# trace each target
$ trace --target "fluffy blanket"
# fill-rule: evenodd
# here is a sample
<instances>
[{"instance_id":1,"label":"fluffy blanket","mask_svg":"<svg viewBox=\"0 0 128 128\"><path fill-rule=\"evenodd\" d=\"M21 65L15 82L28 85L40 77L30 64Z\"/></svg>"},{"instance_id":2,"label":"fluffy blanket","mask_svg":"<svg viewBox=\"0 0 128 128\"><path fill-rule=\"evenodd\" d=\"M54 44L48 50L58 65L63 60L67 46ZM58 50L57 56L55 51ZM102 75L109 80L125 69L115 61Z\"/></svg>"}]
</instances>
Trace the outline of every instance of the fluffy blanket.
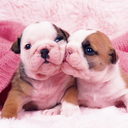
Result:
<instances>
[{"instance_id":1,"label":"fluffy blanket","mask_svg":"<svg viewBox=\"0 0 128 128\"><path fill-rule=\"evenodd\" d=\"M90 28L97 29L107 34L112 41L112 43L118 53L120 60L120 64L123 69L128 73L128 1L126 0L73 0L20 0L1 0L0 3L0 94L0 106L4 105L2 99L7 96L7 92L3 94L4 90L8 86L13 75L17 68L18 64L20 60L19 56L14 54L10 49L12 44L22 32L25 27L26 26L34 22L47 20L52 22L66 30L71 34L75 31L82 28ZM68 128L102 128L128 128L128 114L126 113L124 108L122 109L113 106L103 109L99 109L81 108L81 113L75 113L70 117L65 117L61 115L53 116L46 116L42 114L42 111L32 112L25 112L22 110L19 114L17 119L0 119L0 127L9 128L22 128L20 127L29 128L27 127L36 128L34 127L42 128L40 127L55 128L61 127Z\"/></svg>"}]
</instances>

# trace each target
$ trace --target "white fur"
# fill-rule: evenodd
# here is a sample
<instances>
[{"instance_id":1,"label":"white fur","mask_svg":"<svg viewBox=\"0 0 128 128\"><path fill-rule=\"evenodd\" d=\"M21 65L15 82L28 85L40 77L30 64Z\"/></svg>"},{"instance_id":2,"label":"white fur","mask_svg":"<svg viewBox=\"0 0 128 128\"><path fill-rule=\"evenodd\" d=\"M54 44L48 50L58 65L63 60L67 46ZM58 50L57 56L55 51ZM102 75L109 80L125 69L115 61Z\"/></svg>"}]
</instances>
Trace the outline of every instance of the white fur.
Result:
<instances>
[{"instance_id":1,"label":"white fur","mask_svg":"<svg viewBox=\"0 0 128 128\"><path fill-rule=\"evenodd\" d=\"M48 39L55 39L55 38L57 34L56 30L55 29L51 23L52 22L45 21L41 22L32 24L25 28L25 29L22 36L23 36L22 41L23 44L20 46L24 46L22 45L27 42L29 43L31 42L32 44L38 41L38 40L42 40L43 38L43 40ZM48 29L49 31L47 32L46 30ZM41 29L42 28L44 29Z\"/></svg>"},{"instance_id":2,"label":"white fur","mask_svg":"<svg viewBox=\"0 0 128 128\"><path fill-rule=\"evenodd\" d=\"M61 104L58 105L53 108L44 110L43 113L43 114L48 116L49 115L59 115L60 113L61 108Z\"/></svg>"},{"instance_id":3,"label":"white fur","mask_svg":"<svg viewBox=\"0 0 128 128\"><path fill-rule=\"evenodd\" d=\"M91 29L87 31L84 30L86 29L83 29L79 30L73 33L73 35L69 38L69 42L73 41L72 40L76 42L80 42L80 43L88 36L92 34L97 32L97 30L93 30Z\"/></svg>"}]
</instances>

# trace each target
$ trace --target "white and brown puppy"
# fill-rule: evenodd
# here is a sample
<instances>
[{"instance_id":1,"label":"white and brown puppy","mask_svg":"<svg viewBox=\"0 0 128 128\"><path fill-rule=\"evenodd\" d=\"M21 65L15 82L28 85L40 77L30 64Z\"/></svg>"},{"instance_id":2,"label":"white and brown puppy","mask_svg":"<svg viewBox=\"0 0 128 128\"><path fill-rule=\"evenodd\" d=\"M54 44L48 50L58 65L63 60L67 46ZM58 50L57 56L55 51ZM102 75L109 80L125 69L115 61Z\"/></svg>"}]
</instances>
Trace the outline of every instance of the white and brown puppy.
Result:
<instances>
[{"instance_id":1,"label":"white and brown puppy","mask_svg":"<svg viewBox=\"0 0 128 128\"><path fill-rule=\"evenodd\" d=\"M128 77L126 73L120 68L117 55L116 52L112 46L111 42L108 37L104 34L98 31L92 30L79 30L70 36L66 49L66 56L64 61L62 64L62 70L67 74L72 75L77 78L78 98L78 104L81 106L85 106L93 108L101 108L109 106L117 106L122 104L125 105L127 112L128 110Z\"/></svg>"},{"instance_id":2,"label":"white and brown puppy","mask_svg":"<svg viewBox=\"0 0 128 128\"><path fill-rule=\"evenodd\" d=\"M13 44L11 49L16 53L19 54L20 52L21 63L20 61L19 67L12 81L12 88L9 94L2 111L1 117L4 118L2 117L8 118L17 117L18 112L20 111L22 107L26 110L42 110L49 109L54 107L61 102L62 98L64 95L66 90L72 85L73 85L74 79L74 78L62 72L60 66L63 60L65 53L65 48L69 34L65 31L59 28L53 24L49 22L39 22L41 23L36 23L32 24L27 27L26 27L21 36L21 40L20 38ZM53 113L50 114L54 114L54 111Z\"/></svg>"}]
</instances>

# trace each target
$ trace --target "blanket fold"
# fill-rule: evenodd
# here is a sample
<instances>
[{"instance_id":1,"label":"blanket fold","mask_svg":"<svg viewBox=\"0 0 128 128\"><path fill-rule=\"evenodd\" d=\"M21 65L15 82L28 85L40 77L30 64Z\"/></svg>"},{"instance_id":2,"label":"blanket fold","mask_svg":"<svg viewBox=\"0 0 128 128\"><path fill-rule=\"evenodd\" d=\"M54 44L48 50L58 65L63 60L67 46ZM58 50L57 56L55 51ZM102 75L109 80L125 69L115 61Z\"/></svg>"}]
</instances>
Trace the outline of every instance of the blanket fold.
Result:
<instances>
[{"instance_id":1,"label":"blanket fold","mask_svg":"<svg viewBox=\"0 0 128 128\"><path fill-rule=\"evenodd\" d=\"M119 56L120 64L120 65L127 74L128 74L128 32L125 33L125 34L118 37L112 40L112 43L117 52L118 56Z\"/></svg>"},{"instance_id":2,"label":"blanket fold","mask_svg":"<svg viewBox=\"0 0 128 128\"><path fill-rule=\"evenodd\" d=\"M16 22L6 21L1 21L0 24L0 91L1 93L10 82L13 75L17 68L18 64L20 60L19 55L13 54L15 53L10 50L10 49L12 45L13 42L17 40L17 38L22 32L25 27L23 25Z\"/></svg>"}]
</instances>

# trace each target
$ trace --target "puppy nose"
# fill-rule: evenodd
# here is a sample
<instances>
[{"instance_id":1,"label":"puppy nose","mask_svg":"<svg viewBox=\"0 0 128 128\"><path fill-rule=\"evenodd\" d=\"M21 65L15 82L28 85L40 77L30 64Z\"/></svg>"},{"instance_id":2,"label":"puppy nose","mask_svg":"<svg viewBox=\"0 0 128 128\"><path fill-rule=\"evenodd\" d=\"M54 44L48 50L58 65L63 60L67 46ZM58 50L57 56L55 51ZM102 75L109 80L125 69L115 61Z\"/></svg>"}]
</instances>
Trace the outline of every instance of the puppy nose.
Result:
<instances>
[{"instance_id":1,"label":"puppy nose","mask_svg":"<svg viewBox=\"0 0 128 128\"><path fill-rule=\"evenodd\" d=\"M47 49L42 49L41 52L41 57L45 59L48 58L49 58L49 54L48 56L49 50Z\"/></svg>"}]
</instances>

